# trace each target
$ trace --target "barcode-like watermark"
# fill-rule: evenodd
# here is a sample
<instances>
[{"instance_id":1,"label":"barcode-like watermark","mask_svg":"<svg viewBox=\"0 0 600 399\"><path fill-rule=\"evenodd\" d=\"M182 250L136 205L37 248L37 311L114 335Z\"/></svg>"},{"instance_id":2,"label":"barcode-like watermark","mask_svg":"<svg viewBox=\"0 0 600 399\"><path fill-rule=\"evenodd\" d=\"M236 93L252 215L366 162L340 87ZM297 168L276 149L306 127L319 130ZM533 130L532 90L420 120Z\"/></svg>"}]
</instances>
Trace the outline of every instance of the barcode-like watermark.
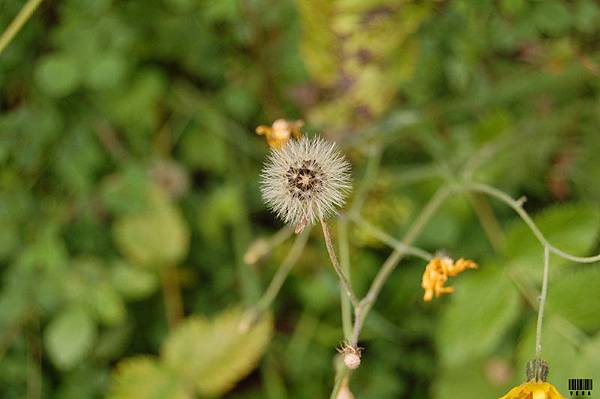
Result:
<instances>
[{"instance_id":1,"label":"barcode-like watermark","mask_svg":"<svg viewBox=\"0 0 600 399\"><path fill-rule=\"evenodd\" d=\"M579 379L568 379L568 385L571 397L586 396L591 396L591 392L593 388L592 379L584 379L579 378Z\"/></svg>"}]
</instances>

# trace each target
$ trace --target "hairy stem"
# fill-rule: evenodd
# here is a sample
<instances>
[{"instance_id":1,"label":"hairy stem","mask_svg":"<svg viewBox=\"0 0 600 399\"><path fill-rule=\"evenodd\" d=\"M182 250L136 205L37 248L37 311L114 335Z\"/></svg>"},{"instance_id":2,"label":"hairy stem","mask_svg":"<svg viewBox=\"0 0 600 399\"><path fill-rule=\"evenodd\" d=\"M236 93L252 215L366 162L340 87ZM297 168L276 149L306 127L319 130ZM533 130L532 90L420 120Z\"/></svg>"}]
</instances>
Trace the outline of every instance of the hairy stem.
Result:
<instances>
[{"instance_id":1,"label":"hairy stem","mask_svg":"<svg viewBox=\"0 0 600 399\"><path fill-rule=\"evenodd\" d=\"M343 289L353 306L357 306L359 302L357 298L352 289L351 283L348 278L343 271L341 267L337 258L330 234L329 229L326 223L321 216L320 220L327 249L332 265L338 276Z\"/></svg>"},{"instance_id":2,"label":"hairy stem","mask_svg":"<svg viewBox=\"0 0 600 399\"><path fill-rule=\"evenodd\" d=\"M353 335L351 341L351 345L357 345L359 336L368 313L373 304L376 300L384 284L387 280L389 276L406 253L405 248L413 243L431 218L451 192L447 186L442 186L436 192L425 206L413 223L411 227L405 235L401 242L404 246L395 249L386 260L374 279L366 295L355 308L356 317Z\"/></svg>"},{"instance_id":3,"label":"hairy stem","mask_svg":"<svg viewBox=\"0 0 600 399\"><path fill-rule=\"evenodd\" d=\"M295 238L293 245L286 257L274 275L268 287L258 301L252 307L248 308L242 320L240 327L243 330L248 329L271 305L278 294L286 279L298 260L302 252L305 247L309 237L311 228L307 226L303 232Z\"/></svg>"},{"instance_id":4,"label":"hairy stem","mask_svg":"<svg viewBox=\"0 0 600 399\"><path fill-rule=\"evenodd\" d=\"M341 268L344 274L350 278L350 258L348 232L348 222L346 218L343 217L338 220L338 227L339 247ZM349 340L352 333L352 306L346 294L340 291L341 311L343 331L345 340Z\"/></svg>"},{"instance_id":5,"label":"hairy stem","mask_svg":"<svg viewBox=\"0 0 600 399\"><path fill-rule=\"evenodd\" d=\"M29 0L21 9L17 15L2 34L0 37L0 55L8 45L13 39L16 35L30 18L34 11L36 10L43 0Z\"/></svg>"},{"instance_id":6,"label":"hairy stem","mask_svg":"<svg viewBox=\"0 0 600 399\"><path fill-rule=\"evenodd\" d=\"M343 365L342 364L338 364L336 371L334 387L330 396L330 399L337 399L338 395L339 392L342 386L349 374L349 370Z\"/></svg>"},{"instance_id":7,"label":"hairy stem","mask_svg":"<svg viewBox=\"0 0 600 399\"><path fill-rule=\"evenodd\" d=\"M408 254L418 257L426 261L430 261L433 257L433 255L422 249L412 246L406 245L393 237L384 231L373 225L367 221L361 216L353 213L350 217L355 223L366 230L370 234L383 243L398 251L403 251Z\"/></svg>"},{"instance_id":8,"label":"hairy stem","mask_svg":"<svg viewBox=\"0 0 600 399\"><path fill-rule=\"evenodd\" d=\"M538 311L537 323L536 328L536 341L535 348L536 358L540 358L542 347L541 340L543 319L544 315L544 311L547 295L548 282L549 266L549 259L550 253L548 245L544 245L544 266L543 271L542 286Z\"/></svg>"},{"instance_id":9,"label":"hairy stem","mask_svg":"<svg viewBox=\"0 0 600 399\"><path fill-rule=\"evenodd\" d=\"M516 212L527 225L538 240L544 246L548 248L549 252L553 253L565 259L579 263L592 263L600 261L600 254L589 257L582 257L569 254L551 245L528 214L523 208L522 201L515 200L502 191L488 185L479 183L468 183L463 188L467 190L485 193L502 201L516 211Z\"/></svg>"}]
</instances>

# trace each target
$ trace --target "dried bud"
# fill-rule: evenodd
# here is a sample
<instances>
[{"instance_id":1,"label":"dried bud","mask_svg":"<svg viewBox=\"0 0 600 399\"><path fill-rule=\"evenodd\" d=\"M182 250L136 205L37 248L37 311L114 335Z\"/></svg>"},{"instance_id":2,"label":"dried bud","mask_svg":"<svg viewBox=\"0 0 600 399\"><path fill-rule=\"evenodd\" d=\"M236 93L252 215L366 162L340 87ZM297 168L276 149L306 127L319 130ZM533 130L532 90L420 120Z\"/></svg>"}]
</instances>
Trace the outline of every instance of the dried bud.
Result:
<instances>
[{"instance_id":1,"label":"dried bud","mask_svg":"<svg viewBox=\"0 0 600 399\"><path fill-rule=\"evenodd\" d=\"M252 242L243 257L244 262L248 265L253 265L257 263L261 259L269 253L271 249L271 247L266 239L260 238Z\"/></svg>"},{"instance_id":2,"label":"dried bud","mask_svg":"<svg viewBox=\"0 0 600 399\"><path fill-rule=\"evenodd\" d=\"M363 348L346 344L345 342L339 349L338 347L338 352L342 354L344 363L346 367L352 370L356 369L360 366L361 362L361 354Z\"/></svg>"},{"instance_id":3,"label":"dried bud","mask_svg":"<svg viewBox=\"0 0 600 399\"><path fill-rule=\"evenodd\" d=\"M353 370L358 368L360 365L361 361L360 356L355 353L346 353L343 358L344 362L344 363L348 368Z\"/></svg>"}]
</instances>

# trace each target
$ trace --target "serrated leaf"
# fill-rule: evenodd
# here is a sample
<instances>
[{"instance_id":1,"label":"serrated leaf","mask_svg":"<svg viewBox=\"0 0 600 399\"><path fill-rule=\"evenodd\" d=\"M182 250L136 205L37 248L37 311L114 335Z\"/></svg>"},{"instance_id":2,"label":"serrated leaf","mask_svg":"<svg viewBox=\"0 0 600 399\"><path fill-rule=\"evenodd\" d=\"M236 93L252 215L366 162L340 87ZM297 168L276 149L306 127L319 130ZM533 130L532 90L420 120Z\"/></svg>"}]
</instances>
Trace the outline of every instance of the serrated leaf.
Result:
<instances>
[{"instance_id":1,"label":"serrated leaf","mask_svg":"<svg viewBox=\"0 0 600 399\"><path fill-rule=\"evenodd\" d=\"M456 291L451 298L451 302L442 315L440 325L437 331L436 343L444 365L453 366L461 363L471 358L476 358L490 353L502 338L504 334L518 316L520 310L518 293L501 269L492 269L483 267L479 270L469 271L470 274L458 276L460 282L456 284Z\"/></svg>"},{"instance_id":2,"label":"serrated leaf","mask_svg":"<svg viewBox=\"0 0 600 399\"><path fill-rule=\"evenodd\" d=\"M45 346L52 361L56 366L62 369L67 369L71 368L84 358L91 348L95 339L96 331L94 322L88 313L82 308L73 308L65 311L51 321L45 332Z\"/></svg>"},{"instance_id":3,"label":"serrated leaf","mask_svg":"<svg viewBox=\"0 0 600 399\"><path fill-rule=\"evenodd\" d=\"M272 332L272 320L268 317L264 318L246 332L242 332L239 328L243 313L237 309L225 312L211 320L200 317L193 317L182 323L168 338L163 348L162 355L166 364L189 381L194 383L200 394L209 396L222 394L228 390L238 381L245 376L252 370L263 353L270 339Z\"/></svg>"},{"instance_id":4,"label":"serrated leaf","mask_svg":"<svg viewBox=\"0 0 600 399\"><path fill-rule=\"evenodd\" d=\"M128 359L119 363L115 376L114 382L108 395L108 399L189 399L184 387L175 375L162 365L154 358L146 356Z\"/></svg>"},{"instance_id":5,"label":"serrated leaf","mask_svg":"<svg viewBox=\"0 0 600 399\"><path fill-rule=\"evenodd\" d=\"M533 220L551 244L566 252L576 255L585 255L597 240L598 232L600 228L600 214L597 208L590 205L580 204L562 205L549 207L535 216ZM527 226L519 219L507 230L505 254L512 266L517 268L537 281L541 276L543 252L542 246ZM552 265L564 265L568 261L552 256Z\"/></svg>"},{"instance_id":6,"label":"serrated leaf","mask_svg":"<svg viewBox=\"0 0 600 399\"><path fill-rule=\"evenodd\" d=\"M586 331L592 331L600 328L600 268L593 266L578 266L578 269L570 273L561 273L560 278L556 278L550 285L548 292L547 307L550 312L558 314L580 328Z\"/></svg>"},{"instance_id":7,"label":"serrated leaf","mask_svg":"<svg viewBox=\"0 0 600 399\"><path fill-rule=\"evenodd\" d=\"M189 242L189 229L179 211L166 197L162 192L155 188L150 195L148 208L137 214L123 217L116 222L113 229L113 233L117 244L121 250L132 263L147 267L163 267L178 264L187 253Z\"/></svg>"}]
</instances>

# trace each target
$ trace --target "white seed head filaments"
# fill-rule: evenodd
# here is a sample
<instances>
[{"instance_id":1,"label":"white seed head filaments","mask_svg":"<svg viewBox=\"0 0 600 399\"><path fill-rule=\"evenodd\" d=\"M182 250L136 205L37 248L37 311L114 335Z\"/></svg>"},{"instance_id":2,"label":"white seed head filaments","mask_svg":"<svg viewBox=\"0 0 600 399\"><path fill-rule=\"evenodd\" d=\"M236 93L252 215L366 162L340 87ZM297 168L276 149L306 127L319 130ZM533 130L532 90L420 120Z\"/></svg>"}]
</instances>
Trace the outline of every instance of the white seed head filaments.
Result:
<instances>
[{"instance_id":1,"label":"white seed head filaments","mask_svg":"<svg viewBox=\"0 0 600 399\"><path fill-rule=\"evenodd\" d=\"M337 212L337 209L343 205L346 197L351 188L350 164L337 149L335 144L318 137L311 139L304 137L298 140L291 140L280 149L272 149L261 173L261 189L264 201L276 214L282 221L296 226L296 232L301 231L308 224L312 224Z\"/></svg>"}]
</instances>

